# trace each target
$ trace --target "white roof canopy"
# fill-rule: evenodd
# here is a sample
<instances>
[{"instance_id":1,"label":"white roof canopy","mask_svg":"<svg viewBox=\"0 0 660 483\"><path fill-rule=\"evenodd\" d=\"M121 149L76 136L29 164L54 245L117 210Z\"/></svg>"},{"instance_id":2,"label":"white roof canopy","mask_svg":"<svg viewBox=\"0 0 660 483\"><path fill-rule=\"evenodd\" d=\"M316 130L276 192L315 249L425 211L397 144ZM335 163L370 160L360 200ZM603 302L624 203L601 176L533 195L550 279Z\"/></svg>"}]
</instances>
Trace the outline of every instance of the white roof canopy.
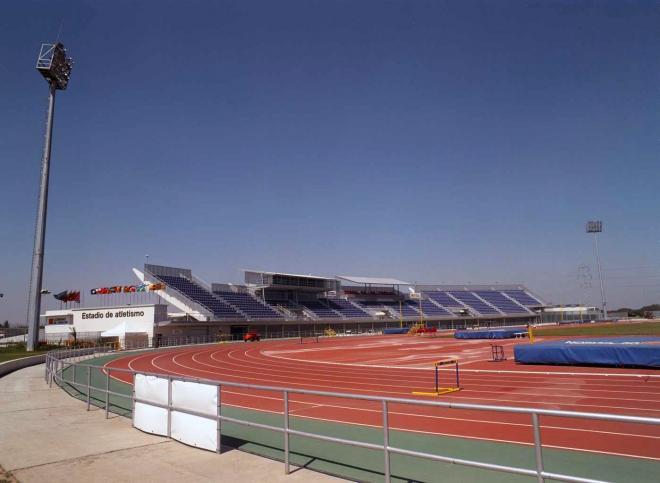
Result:
<instances>
[{"instance_id":1,"label":"white roof canopy","mask_svg":"<svg viewBox=\"0 0 660 483\"><path fill-rule=\"evenodd\" d=\"M341 280L363 285L413 285L408 282L392 278L367 277L353 276L337 276L337 278Z\"/></svg>"},{"instance_id":2,"label":"white roof canopy","mask_svg":"<svg viewBox=\"0 0 660 483\"><path fill-rule=\"evenodd\" d=\"M242 269L240 270L246 272L269 275L277 275L294 277L307 278L327 280L334 280L330 277L325 277L308 274L298 274L282 272L275 272L258 270Z\"/></svg>"}]
</instances>

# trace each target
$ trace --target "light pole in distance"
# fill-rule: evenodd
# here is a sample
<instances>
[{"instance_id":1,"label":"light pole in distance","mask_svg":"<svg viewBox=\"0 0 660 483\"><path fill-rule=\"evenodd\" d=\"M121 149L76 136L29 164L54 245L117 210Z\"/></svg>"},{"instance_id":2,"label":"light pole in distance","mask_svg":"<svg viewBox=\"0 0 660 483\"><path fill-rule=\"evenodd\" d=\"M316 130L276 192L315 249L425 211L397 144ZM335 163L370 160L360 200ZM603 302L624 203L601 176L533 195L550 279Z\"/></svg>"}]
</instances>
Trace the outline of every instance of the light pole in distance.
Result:
<instances>
[{"instance_id":1,"label":"light pole in distance","mask_svg":"<svg viewBox=\"0 0 660 483\"><path fill-rule=\"evenodd\" d=\"M55 95L57 90L63 90L67 88L73 63L62 43L58 42L54 44L42 44L36 67L49 84L49 95L41 170L40 185L31 273L28 306L28 331L27 350L32 351L37 347L39 338L39 325L43 271L44 248L47 213L49 177L52 131L55 103Z\"/></svg>"},{"instance_id":2,"label":"light pole in distance","mask_svg":"<svg viewBox=\"0 0 660 483\"><path fill-rule=\"evenodd\" d=\"M602 305L603 316L606 320L608 316L606 306L606 299L601 265L599 255L597 239L597 234L602 232L602 221L598 220L594 221L588 221L586 227L586 233L593 233L594 248L598 271L599 276L600 286Z\"/></svg>"}]
</instances>

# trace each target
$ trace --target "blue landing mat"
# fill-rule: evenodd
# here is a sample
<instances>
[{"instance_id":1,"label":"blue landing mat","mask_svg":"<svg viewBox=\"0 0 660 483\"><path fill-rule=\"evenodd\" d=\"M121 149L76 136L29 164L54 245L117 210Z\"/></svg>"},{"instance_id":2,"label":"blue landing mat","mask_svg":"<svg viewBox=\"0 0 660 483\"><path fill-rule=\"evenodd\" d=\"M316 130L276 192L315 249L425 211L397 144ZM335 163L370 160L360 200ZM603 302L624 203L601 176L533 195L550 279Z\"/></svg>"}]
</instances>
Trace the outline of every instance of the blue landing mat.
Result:
<instances>
[{"instance_id":1,"label":"blue landing mat","mask_svg":"<svg viewBox=\"0 0 660 483\"><path fill-rule=\"evenodd\" d=\"M651 367L656 368L660 367L660 337L643 337L636 336L632 337L585 338L530 344L521 344L514 347L515 362L531 364L587 365Z\"/></svg>"},{"instance_id":2,"label":"blue landing mat","mask_svg":"<svg viewBox=\"0 0 660 483\"><path fill-rule=\"evenodd\" d=\"M527 327L507 327L507 328L480 330L462 330L454 332L454 337L457 339L495 339L514 338L518 334L522 333L527 334Z\"/></svg>"}]
</instances>

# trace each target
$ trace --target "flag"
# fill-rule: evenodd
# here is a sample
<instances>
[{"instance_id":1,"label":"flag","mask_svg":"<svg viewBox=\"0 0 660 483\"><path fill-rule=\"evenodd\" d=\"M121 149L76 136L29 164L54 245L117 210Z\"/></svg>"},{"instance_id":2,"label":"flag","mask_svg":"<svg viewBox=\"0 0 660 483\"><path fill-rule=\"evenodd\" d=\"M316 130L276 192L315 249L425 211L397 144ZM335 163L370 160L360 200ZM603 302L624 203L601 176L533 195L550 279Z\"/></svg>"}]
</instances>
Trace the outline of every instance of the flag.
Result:
<instances>
[{"instance_id":1,"label":"flag","mask_svg":"<svg viewBox=\"0 0 660 483\"><path fill-rule=\"evenodd\" d=\"M155 291L164 289L165 287L163 283L154 283L149 286L149 290L151 291Z\"/></svg>"},{"instance_id":2,"label":"flag","mask_svg":"<svg viewBox=\"0 0 660 483\"><path fill-rule=\"evenodd\" d=\"M145 292L147 288L148 284L144 283L140 285L138 285L136 291L139 292Z\"/></svg>"},{"instance_id":3,"label":"flag","mask_svg":"<svg viewBox=\"0 0 660 483\"><path fill-rule=\"evenodd\" d=\"M68 291L64 291L53 295L55 299L60 300L58 301L66 302L67 300L68 295Z\"/></svg>"},{"instance_id":4,"label":"flag","mask_svg":"<svg viewBox=\"0 0 660 483\"><path fill-rule=\"evenodd\" d=\"M75 302L80 303L80 291L71 291L67 293L66 301L69 302Z\"/></svg>"}]
</instances>

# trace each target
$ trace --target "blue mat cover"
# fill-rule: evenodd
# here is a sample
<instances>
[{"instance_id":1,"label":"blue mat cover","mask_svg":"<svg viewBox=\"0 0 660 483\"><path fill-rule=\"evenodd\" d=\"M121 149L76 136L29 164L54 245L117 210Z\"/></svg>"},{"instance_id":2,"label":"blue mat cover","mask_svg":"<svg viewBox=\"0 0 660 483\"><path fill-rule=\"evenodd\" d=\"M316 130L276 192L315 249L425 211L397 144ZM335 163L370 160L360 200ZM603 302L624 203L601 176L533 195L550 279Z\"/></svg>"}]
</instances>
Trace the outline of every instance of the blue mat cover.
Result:
<instances>
[{"instance_id":1,"label":"blue mat cover","mask_svg":"<svg viewBox=\"0 0 660 483\"><path fill-rule=\"evenodd\" d=\"M515 334L523 332L527 333L527 327L507 327L507 328L480 330L465 330L455 331L454 336L457 339L495 339L514 338Z\"/></svg>"},{"instance_id":2,"label":"blue mat cover","mask_svg":"<svg viewBox=\"0 0 660 483\"><path fill-rule=\"evenodd\" d=\"M597 338L589 338L516 345L514 349L515 362L533 364L586 365L625 366L648 367L660 367L660 337L637 337Z\"/></svg>"},{"instance_id":3,"label":"blue mat cover","mask_svg":"<svg viewBox=\"0 0 660 483\"><path fill-rule=\"evenodd\" d=\"M388 334L406 334L410 331L409 327L405 327L403 328L387 328L383 330L383 334L387 335Z\"/></svg>"}]
</instances>

